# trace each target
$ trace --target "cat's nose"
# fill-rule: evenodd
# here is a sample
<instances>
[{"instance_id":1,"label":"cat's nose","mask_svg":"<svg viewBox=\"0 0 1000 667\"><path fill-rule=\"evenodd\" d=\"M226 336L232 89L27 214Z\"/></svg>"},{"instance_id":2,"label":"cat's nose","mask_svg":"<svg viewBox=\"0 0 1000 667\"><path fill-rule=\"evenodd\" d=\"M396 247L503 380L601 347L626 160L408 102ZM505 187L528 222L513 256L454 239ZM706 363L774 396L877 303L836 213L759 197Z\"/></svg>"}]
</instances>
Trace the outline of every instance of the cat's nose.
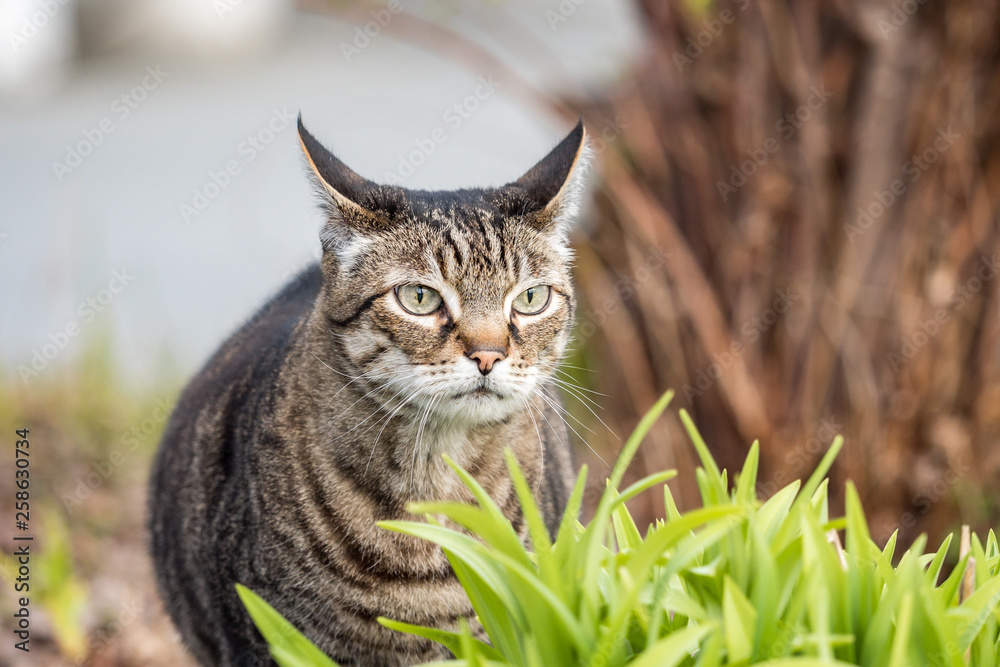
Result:
<instances>
[{"instance_id":1,"label":"cat's nose","mask_svg":"<svg viewBox=\"0 0 1000 667\"><path fill-rule=\"evenodd\" d=\"M468 353L469 358L477 362L480 371L483 375L487 375L492 369L495 363L506 358L506 351L495 348L483 348L476 349Z\"/></svg>"}]
</instances>

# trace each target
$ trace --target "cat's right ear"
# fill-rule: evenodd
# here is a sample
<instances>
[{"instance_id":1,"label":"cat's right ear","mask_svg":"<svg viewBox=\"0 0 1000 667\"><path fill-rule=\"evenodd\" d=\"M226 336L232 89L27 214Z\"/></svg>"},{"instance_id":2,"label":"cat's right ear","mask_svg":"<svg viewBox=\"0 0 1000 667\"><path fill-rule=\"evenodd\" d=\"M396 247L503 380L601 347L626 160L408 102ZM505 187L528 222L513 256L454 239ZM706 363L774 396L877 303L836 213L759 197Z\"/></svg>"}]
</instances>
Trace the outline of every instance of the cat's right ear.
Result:
<instances>
[{"instance_id":1,"label":"cat's right ear","mask_svg":"<svg viewBox=\"0 0 1000 667\"><path fill-rule=\"evenodd\" d=\"M547 155L512 185L521 191L527 203L526 212L530 215L529 220L538 228L555 232L565 244L568 230L579 210L585 172L590 153L587 142L587 134L581 118L571 132Z\"/></svg>"},{"instance_id":2,"label":"cat's right ear","mask_svg":"<svg viewBox=\"0 0 1000 667\"><path fill-rule=\"evenodd\" d=\"M364 234L375 230L384 225L383 216L365 206L366 194L378 186L352 170L322 145L304 126L300 112L298 119L298 132L301 146L329 218L320 235L324 250L336 252L342 265L349 266L365 245Z\"/></svg>"}]
</instances>

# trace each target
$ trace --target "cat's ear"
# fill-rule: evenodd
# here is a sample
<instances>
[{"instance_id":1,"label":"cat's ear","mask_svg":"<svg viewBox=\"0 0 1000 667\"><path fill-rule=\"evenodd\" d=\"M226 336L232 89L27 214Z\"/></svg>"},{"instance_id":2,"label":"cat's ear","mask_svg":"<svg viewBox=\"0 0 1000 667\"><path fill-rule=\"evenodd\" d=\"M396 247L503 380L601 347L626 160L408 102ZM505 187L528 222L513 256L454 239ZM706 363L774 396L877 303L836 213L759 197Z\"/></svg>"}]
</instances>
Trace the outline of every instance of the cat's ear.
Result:
<instances>
[{"instance_id":1,"label":"cat's ear","mask_svg":"<svg viewBox=\"0 0 1000 667\"><path fill-rule=\"evenodd\" d=\"M364 210L362 206L358 203L366 190L374 185L352 170L329 151L306 129L299 113L297 125L301 146L313 174L318 183L334 200L337 205L350 209L356 208Z\"/></svg>"},{"instance_id":2,"label":"cat's ear","mask_svg":"<svg viewBox=\"0 0 1000 667\"><path fill-rule=\"evenodd\" d=\"M301 146L328 215L328 220L320 235L324 250L336 252L342 265L349 266L366 244L365 234L374 231L385 225L385 216L379 211L370 209L365 203L371 198L365 196L379 186L356 173L329 151L305 129L300 113L298 120L298 130Z\"/></svg>"},{"instance_id":3,"label":"cat's ear","mask_svg":"<svg viewBox=\"0 0 1000 667\"><path fill-rule=\"evenodd\" d=\"M571 132L547 155L513 184L521 190L529 205L529 220L540 229L550 229L564 236L579 211L583 190L584 176L589 158L586 130L581 119Z\"/></svg>"}]
</instances>

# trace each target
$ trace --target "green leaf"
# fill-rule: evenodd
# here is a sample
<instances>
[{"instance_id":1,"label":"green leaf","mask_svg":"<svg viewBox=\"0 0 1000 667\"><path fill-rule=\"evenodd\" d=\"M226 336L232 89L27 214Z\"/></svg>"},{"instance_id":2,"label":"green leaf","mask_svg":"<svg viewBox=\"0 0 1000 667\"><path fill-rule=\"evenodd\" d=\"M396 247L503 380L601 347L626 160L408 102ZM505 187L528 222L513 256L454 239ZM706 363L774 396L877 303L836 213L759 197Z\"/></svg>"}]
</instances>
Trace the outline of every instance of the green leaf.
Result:
<instances>
[{"instance_id":1,"label":"green leaf","mask_svg":"<svg viewBox=\"0 0 1000 667\"><path fill-rule=\"evenodd\" d=\"M666 409L674 395L673 390L669 390L653 405L640 421L624 446L607 481L609 486L616 489L619 487L625 472L635 455L639 446L644 439L655 422Z\"/></svg>"},{"instance_id":2,"label":"green leaf","mask_svg":"<svg viewBox=\"0 0 1000 667\"><path fill-rule=\"evenodd\" d=\"M623 504L616 504L613 510L612 519L619 550L633 550L638 548L643 544L643 539L625 505ZM617 496L613 489L608 489L613 498Z\"/></svg>"},{"instance_id":3,"label":"green leaf","mask_svg":"<svg viewBox=\"0 0 1000 667\"><path fill-rule=\"evenodd\" d=\"M913 614L913 596L912 592L905 592L902 598L899 609L888 667L908 667L908 649L910 641L910 633Z\"/></svg>"},{"instance_id":4,"label":"green leaf","mask_svg":"<svg viewBox=\"0 0 1000 667\"><path fill-rule=\"evenodd\" d=\"M847 482L845 503L847 524L845 550L859 558L864 558L871 555L874 544L871 539L861 503L856 489L852 482ZM891 577L891 566L888 571L882 566L883 573ZM883 557L882 562L889 562Z\"/></svg>"},{"instance_id":5,"label":"green leaf","mask_svg":"<svg viewBox=\"0 0 1000 667\"><path fill-rule=\"evenodd\" d=\"M754 643L760 656L765 651L770 652L777 637L777 621L784 609L779 603L779 588L776 584L780 581L776 560L755 524L750 523L748 531L753 567L751 568L750 599L759 616L757 630ZM785 572L783 576L789 576L793 573Z\"/></svg>"},{"instance_id":6,"label":"green leaf","mask_svg":"<svg viewBox=\"0 0 1000 667\"><path fill-rule=\"evenodd\" d=\"M493 647L465 633L456 633L423 626L414 625L381 617L377 621L384 627L401 632L411 634L429 639L444 646L459 658L466 657L470 651L469 646L471 642L481 654L488 659L500 662L504 660L503 655Z\"/></svg>"},{"instance_id":7,"label":"green leaf","mask_svg":"<svg viewBox=\"0 0 1000 667\"><path fill-rule=\"evenodd\" d=\"M650 475L634 483L619 495L613 499L612 508L625 503L641 493L659 484L662 484L678 476L676 470L670 470Z\"/></svg>"},{"instance_id":8,"label":"green leaf","mask_svg":"<svg viewBox=\"0 0 1000 667\"><path fill-rule=\"evenodd\" d=\"M594 614L600 605L599 592L593 585L597 581L600 562L602 541L611 515L613 499L609 493L605 493L599 502L593 518L581 540L579 554L582 561L582 578L584 586L582 597L589 614ZM607 488L617 489L641 442L673 398L673 390L666 392L642 418L623 448L608 479Z\"/></svg>"},{"instance_id":9,"label":"green leaf","mask_svg":"<svg viewBox=\"0 0 1000 667\"><path fill-rule=\"evenodd\" d=\"M578 650L584 651L589 648L590 642L569 610L557 596L540 581L534 571L500 551L489 552L483 545L473 539L442 527L414 522L380 522L379 525L387 529L421 538L437 544L475 573L497 596L507 612L517 617L519 627L524 628L529 627L523 615L536 610L525 602L543 603L546 609L574 642ZM520 591L531 596L516 595L510 584L510 577L514 577L524 585ZM479 613L485 628L490 629L483 614ZM492 610L491 616L497 616L498 610Z\"/></svg>"},{"instance_id":10,"label":"green leaf","mask_svg":"<svg viewBox=\"0 0 1000 667\"><path fill-rule=\"evenodd\" d=\"M794 657L792 658L786 658L757 663L758 667L826 667L849 666L853 664L837 660L829 659L821 659L810 657Z\"/></svg>"},{"instance_id":11,"label":"green leaf","mask_svg":"<svg viewBox=\"0 0 1000 667\"><path fill-rule=\"evenodd\" d=\"M735 499L738 504L752 504L756 502L756 487L759 464L759 441L755 440L752 444L745 461L741 472L738 478L735 495Z\"/></svg>"},{"instance_id":12,"label":"green leaf","mask_svg":"<svg viewBox=\"0 0 1000 667\"><path fill-rule=\"evenodd\" d=\"M936 586L942 568L950 546L953 539L953 534L948 534L931 561L926 572L928 581L932 586ZM898 531L895 531L891 540L894 544L895 538ZM891 554L887 558L891 559Z\"/></svg>"},{"instance_id":13,"label":"green leaf","mask_svg":"<svg viewBox=\"0 0 1000 667\"><path fill-rule=\"evenodd\" d=\"M327 656L259 596L244 586L236 584L237 593L261 634L267 642L272 656L280 667L336 667L336 663Z\"/></svg>"},{"instance_id":14,"label":"green leaf","mask_svg":"<svg viewBox=\"0 0 1000 667\"><path fill-rule=\"evenodd\" d=\"M959 646L964 650L970 647L973 641L982 629L988 620L992 618L1000 602L1000 577L992 577L963 602L960 608L964 616L957 629Z\"/></svg>"},{"instance_id":15,"label":"green leaf","mask_svg":"<svg viewBox=\"0 0 1000 667\"><path fill-rule=\"evenodd\" d=\"M579 516L587 481L588 468L585 464L582 465L572 492L567 503L560 525L557 535L557 544L568 544L571 540L569 533L575 532L578 524Z\"/></svg>"},{"instance_id":16,"label":"green leaf","mask_svg":"<svg viewBox=\"0 0 1000 667\"><path fill-rule=\"evenodd\" d=\"M728 575L724 580L723 611L723 625L728 657L728 661L732 663L748 660L753 656L758 615L753 605Z\"/></svg>"},{"instance_id":17,"label":"green leaf","mask_svg":"<svg viewBox=\"0 0 1000 667\"><path fill-rule=\"evenodd\" d=\"M697 648L702 639L710 632L716 629L713 623L700 626L693 626L672 634L650 646L636 659L628 663L630 667L675 667L690 657L691 653Z\"/></svg>"},{"instance_id":18,"label":"green leaf","mask_svg":"<svg viewBox=\"0 0 1000 667\"><path fill-rule=\"evenodd\" d=\"M825 478L842 448L844 441L842 436L837 435L821 461L808 480L802 487L802 491L796 503L802 503L810 501L814 493L821 483Z\"/></svg>"},{"instance_id":19,"label":"green leaf","mask_svg":"<svg viewBox=\"0 0 1000 667\"><path fill-rule=\"evenodd\" d=\"M506 448L504 452L508 469L526 522L528 526L530 536L536 552L547 552L551 547L551 542L545 522L534 499L534 495L525 477L515 454L512 449Z\"/></svg>"},{"instance_id":20,"label":"green leaf","mask_svg":"<svg viewBox=\"0 0 1000 667\"><path fill-rule=\"evenodd\" d=\"M679 414L685 428L696 450L705 472L705 478L707 486L702 493L707 495L706 503L710 502L714 504L725 502L728 498L728 488L724 483L722 475L707 446L686 410L680 409Z\"/></svg>"}]
</instances>

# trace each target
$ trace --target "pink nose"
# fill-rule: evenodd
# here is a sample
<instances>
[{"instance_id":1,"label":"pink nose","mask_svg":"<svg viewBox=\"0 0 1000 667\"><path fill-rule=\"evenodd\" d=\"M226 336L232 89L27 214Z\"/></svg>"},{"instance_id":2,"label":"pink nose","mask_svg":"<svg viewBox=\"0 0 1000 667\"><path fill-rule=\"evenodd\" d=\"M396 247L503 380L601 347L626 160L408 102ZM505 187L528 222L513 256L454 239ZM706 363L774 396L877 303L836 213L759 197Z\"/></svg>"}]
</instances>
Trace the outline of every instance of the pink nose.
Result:
<instances>
[{"instance_id":1,"label":"pink nose","mask_svg":"<svg viewBox=\"0 0 1000 667\"><path fill-rule=\"evenodd\" d=\"M469 357L477 362L480 372L484 375L488 374L492 369L495 362L505 359L506 353L501 350L487 348L475 350L468 354Z\"/></svg>"}]
</instances>

